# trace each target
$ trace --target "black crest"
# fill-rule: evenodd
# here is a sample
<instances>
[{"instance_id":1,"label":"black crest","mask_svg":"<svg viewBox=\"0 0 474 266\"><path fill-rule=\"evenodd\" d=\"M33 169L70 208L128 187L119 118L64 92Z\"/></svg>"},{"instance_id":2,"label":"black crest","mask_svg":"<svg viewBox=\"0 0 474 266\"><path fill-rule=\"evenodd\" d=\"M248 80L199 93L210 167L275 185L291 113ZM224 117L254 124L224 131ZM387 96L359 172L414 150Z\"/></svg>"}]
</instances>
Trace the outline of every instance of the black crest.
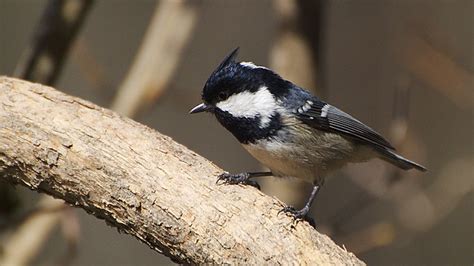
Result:
<instances>
[{"instance_id":1,"label":"black crest","mask_svg":"<svg viewBox=\"0 0 474 266\"><path fill-rule=\"evenodd\" d=\"M235 62L235 58L237 57L239 51L239 47L236 47L231 53L227 55L217 68L216 71L216 72L222 69L230 64Z\"/></svg>"},{"instance_id":2,"label":"black crest","mask_svg":"<svg viewBox=\"0 0 474 266\"><path fill-rule=\"evenodd\" d=\"M225 90L225 97L227 97L233 92L237 92L237 90L240 86L240 79L236 77L236 73L239 69L238 65L235 60L238 53L239 49L238 47L228 54L214 71L208 79L204 87L202 95L204 102L209 103L214 103L218 100L217 96Z\"/></svg>"},{"instance_id":3,"label":"black crest","mask_svg":"<svg viewBox=\"0 0 474 266\"><path fill-rule=\"evenodd\" d=\"M248 91L253 92L257 90L262 86L268 87L272 94L278 97L288 92L288 88L293 84L281 78L279 75L267 68L261 67L251 67L243 66L236 61L236 59L239 49L238 47L227 55L211 75L208 79L203 89L202 96L204 102L208 104L214 104L234 94L244 91Z\"/></svg>"}]
</instances>

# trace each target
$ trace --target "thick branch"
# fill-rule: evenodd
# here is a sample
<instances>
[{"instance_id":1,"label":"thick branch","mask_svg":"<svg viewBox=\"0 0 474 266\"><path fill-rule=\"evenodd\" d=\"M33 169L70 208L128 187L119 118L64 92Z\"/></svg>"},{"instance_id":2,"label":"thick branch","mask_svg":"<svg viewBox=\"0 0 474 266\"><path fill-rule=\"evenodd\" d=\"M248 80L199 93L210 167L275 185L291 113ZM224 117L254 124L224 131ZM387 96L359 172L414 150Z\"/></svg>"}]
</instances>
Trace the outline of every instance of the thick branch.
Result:
<instances>
[{"instance_id":1,"label":"thick branch","mask_svg":"<svg viewBox=\"0 0 474 266\"><path fill-rule=\"evenodd\" d=\"M303 221L295 225L290 218L276 213L283 207L281 202L265 195L253 188L238 186L215 185L216 176L223 170L183 146L147 127L83 100L68 96L49 87L0 76L0 180L21 184L31 189L47 193L83 209L122 231L132 235L156 250L161 251L176 261L201 264L206 263L286 264L296 262L315 265L326 264L364 264L352 254L345 251Z\"/></svg>"}]
</instances>

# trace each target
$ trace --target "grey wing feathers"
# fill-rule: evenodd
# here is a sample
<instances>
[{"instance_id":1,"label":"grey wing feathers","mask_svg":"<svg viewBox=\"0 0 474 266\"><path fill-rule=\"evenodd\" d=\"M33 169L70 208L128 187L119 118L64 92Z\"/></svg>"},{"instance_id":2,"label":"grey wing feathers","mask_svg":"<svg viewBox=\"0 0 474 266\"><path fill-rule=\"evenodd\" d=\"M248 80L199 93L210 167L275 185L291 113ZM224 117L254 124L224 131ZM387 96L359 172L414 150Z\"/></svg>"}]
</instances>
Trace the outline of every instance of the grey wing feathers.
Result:
<instances>
[{"instance_id":1,"label":"grey wing feathers","mask_svg":"<svg viewBox=\"0 0 474 266\"><path fill-rule=\"evenodd\" d=\"M333 129L346 133L354 137L362 139L377 145L385 147L385 148L394 149L392 145L380 135L369 127L364 124L351 116L335 107L330 106L328 110L327 116L329 121L329 126Z\"/></svg>"},{"instance_id":2,"label":"grey wing feathers","mask_svg":"<svg viewBox=\"0 0 474 266\"><path fill-rule=\"evenodd\" d=\"M365 142L384 148L394 150L394 147L385 139L372 129L348 114L335 107L318 100L312 100L309 108L299 109L297 111L300 117L309 125L323 130L339 132L359 140Z\"/></svg>"},{"instance_id":3,"label":"grey wing feathers","mask_svg":"<svg viewBox=\"0 0 474 266\"><path fill-rule=\"evenodd\" d=\"M335 132L349 136L364 143L372 145L375 150L378 151L381 156L380 158L393 164L405 170L411 169L413 168L422 171L426 171L425 167L407 159L395 153L393 146L386 140L376 132L348 114L326 103L314 98L305 102L303 106L297 108L295 112L302 121L312 127L330 132Z\"/></svg>"}]
</instances>

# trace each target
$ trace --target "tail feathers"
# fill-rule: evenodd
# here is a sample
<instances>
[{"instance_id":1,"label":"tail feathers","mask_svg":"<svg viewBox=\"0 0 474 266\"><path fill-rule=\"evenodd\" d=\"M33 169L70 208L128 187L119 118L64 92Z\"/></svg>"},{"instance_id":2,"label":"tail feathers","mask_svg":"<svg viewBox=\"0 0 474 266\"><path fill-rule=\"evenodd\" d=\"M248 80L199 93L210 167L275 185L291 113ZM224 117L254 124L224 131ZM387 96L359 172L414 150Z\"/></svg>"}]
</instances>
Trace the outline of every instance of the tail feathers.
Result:
<instances>
[{"instance_id":1,"label":"tail feathers","mask_svg":"<svg viewBox=\"0 0 474 266\"><path fill-rule=\"evenodd\" d=\"M384 149L379 149L380 157L382 159L400 168L405 170L414 169L424 172L428 170L423 166L407 159L399 155L393 151L392 150Z\"/></svg>"}]
</instances>

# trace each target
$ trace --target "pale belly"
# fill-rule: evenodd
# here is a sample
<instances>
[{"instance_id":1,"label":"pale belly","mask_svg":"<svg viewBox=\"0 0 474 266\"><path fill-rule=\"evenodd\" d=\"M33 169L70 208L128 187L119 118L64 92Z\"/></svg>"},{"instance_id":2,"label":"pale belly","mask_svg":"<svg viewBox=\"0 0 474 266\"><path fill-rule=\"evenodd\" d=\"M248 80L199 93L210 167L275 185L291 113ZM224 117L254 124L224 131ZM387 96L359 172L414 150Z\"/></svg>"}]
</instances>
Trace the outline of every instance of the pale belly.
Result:
<instances>
[{"instance_id":1,"label":"pale belly","mask_svg":"<svg viewBox=\"0 0 474 266\"><path fill-rule=\"evenodd\" d=\"M275 176L299 178L312 183L321 181L329 172L339 169L349 162L356 162L365 161L372 157L372 153L369 149L362 146L356 145L337 135L329 133L323 133L319 135L306 135L312 137L294 141L290 144L273 141L261 140L254 144L242 145L249 153L264 165L270 169Z\"/></svg>"}]
</instances>

